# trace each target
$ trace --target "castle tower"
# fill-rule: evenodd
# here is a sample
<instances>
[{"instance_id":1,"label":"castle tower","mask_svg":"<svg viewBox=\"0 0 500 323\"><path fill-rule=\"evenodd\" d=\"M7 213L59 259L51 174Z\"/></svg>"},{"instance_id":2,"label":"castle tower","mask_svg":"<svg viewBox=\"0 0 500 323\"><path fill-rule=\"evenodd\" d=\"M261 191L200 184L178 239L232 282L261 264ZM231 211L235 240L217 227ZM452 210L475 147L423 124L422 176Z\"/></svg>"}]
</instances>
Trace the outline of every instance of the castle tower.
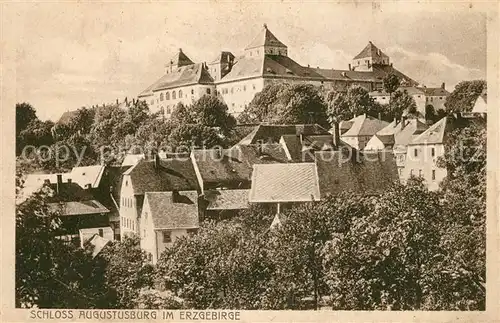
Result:
<instances>
[{"instance_id":1,"label":"castle tower","mask_svg":"<svg viewBox=\"0 0 500 323\"><path fill-rule=\"evenodd\" d=\"M265 23L261 31L245 49L245 55L248 57L260 57L264 55L276 55L287 56L287 46L282 43L268 28Z\"/></svg>"},{"instance_id":2,"label":"castle tower","mask_svg":"<svg viewBox=\"0 0 500 323\"><path fill-rule=\"evenodd\" d=\"M179 50L177 54L165 65L166 71L167 74L171 73L174 71L178 68L183 66L190 65L194 64L185 53L184 54L181 48L179 48Z\"/></svg>"},{"instance_id":3,"label":"castle tower","mask_svg":"<svg viewBox=\"0 0 500 323\"><path fill-rule=\"evenodd\" d=\"M223 51L211 62L207 65L210 73L216 82L222 78L230 72L234 63L235 56L232 53L227 51Z\"/></svg>"},{"instance_id":4,"label":"castle tower","mask_svg":"<svg viewBox=\"0 0 500 323\"><path fill-rule=\"evenodd\" d=\"M373 71L373 65L390 65L390 61L389 57L378 48L370 41L369 41L368 45L357 55L353 58L352 65L352 70L361 71Z\"/></svg>"}]
</instances>

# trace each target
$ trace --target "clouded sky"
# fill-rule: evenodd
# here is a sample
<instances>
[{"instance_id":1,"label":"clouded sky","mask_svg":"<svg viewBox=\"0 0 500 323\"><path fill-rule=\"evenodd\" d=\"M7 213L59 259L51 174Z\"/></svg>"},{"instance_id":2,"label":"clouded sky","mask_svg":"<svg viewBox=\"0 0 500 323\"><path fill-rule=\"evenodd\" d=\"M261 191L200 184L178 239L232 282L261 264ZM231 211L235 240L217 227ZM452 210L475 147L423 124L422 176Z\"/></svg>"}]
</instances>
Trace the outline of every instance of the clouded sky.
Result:
<instances>
[{"instance_id":1,"label":"clouded sky","mask_svg":"<svg viewBox=\"0 0 500 323\"><path fill-rule=\"evenodd\" d=\"M350 59L363 49L370 40L390 56L396 68L427 86L439 86L443 81L450 92L460 80L486 78L486 16L481 8L467 4L411 4L383 3L376 5L369 3L320 3L256 2L252 3L212 1L201 4L174 2L157 4L143 3L63 4L11 4L4 7L3 27L10 27L9 39L16 50L16 100L30 102L36 109L40 118L57 120L64 111L73 110L85 105L108 103L120 98L133 97L163 74L163 66L180 47L195 62L211 61L221 49L239 54L266 23L271 31L288 47L289 56L302 64L327 68L346 69Z\"/></svg>"}]
</instances>

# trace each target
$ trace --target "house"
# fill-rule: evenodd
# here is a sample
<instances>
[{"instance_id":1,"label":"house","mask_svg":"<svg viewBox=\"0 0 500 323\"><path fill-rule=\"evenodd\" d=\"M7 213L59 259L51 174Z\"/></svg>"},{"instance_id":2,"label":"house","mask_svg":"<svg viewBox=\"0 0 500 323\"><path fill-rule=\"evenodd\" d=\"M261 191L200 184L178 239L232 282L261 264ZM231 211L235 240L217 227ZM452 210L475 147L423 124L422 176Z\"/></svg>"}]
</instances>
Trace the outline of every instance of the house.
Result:
<instances>
[{"instance_id":1,"label":"house","mask_svg":"<svg viewBox=\"0 0 500 323\"><path fill-rule=\"evenodd\" d=\"M199 201L205 203L204 207L199 208L204 212L200 218L207 219L207 218L220 220L230 218L236 215L238 211L248 209L249 207L249 189L214 189L210 190L206 190L202 196L204 198Z\"/></svg>"},{"instance_id":2,"label":"house","mask_svg":"<svg viewBox=\"0 0 500 323\"><path fill-rule=\"evenodd\" d=\"M153 264L156 264L163 251L174 243L176 239L196 232L199 227L198 208L198 193L195 189L188 191L146 192L140 219L140 240L141 248L148 253Z\"/></svg>"},{"instance_id":3,"label":"house","mask_svg":"<svg viewBox=\"0 0 500 323\"><path fill-rule=\"evenodd\" d=\"M69 179L64 183L62 179L62 174L58 174L56 183L52 183L47 179L45 183L54 193L47 198L47 206L50 211L57 213L61 221L60 232L60 239L80 245L81 238L80 233L81 229L109 228L109 219L108 215L109 211L107 208L94 198L89 189L84 189Z\"/></svg>"},{"instance_id":4,"label":"house","mask_svg":"<svg viewBox=\"0 0 500 323\"><path fill-rule=\"evenodd\" d=\"M87 228L79 229L79 232L81 248L84 248L84 244L89 241L93 239L96 235L108 241L113 241L114 239L114 233L111 227L97 227L95 228Z\"/></svg>"},{"instance_id":5,"label":"house","mask_svg":"<svg viewBox=\"0 0 500 323\"><path fill-rule=\"evenodd\" d=\"M442 83L441 87L430 87L422 86L418 88L424 92L426 100L426 105L431 105L435 111L441 110L445 110L445 104L447 97L451 94L445 88L445 83Z\"/></svg>"},{"instance_id":6,"label":"house","mask_svg":"<svg viewBox=\"0 0 500 323\"><path fill-rule=\"evenodd\" d=\"M472 110L472 113L486 114L487 112L487 95L486 91L483 91L478 97L476 100Z\"/></svg>"},{"instance_id":7,"label":"house","mask_svg":"<svg viewBox=\"0 0 500 323\"><path fill-rule=\"evenodd\" d=\"M344 149L339 151L327 151L317 152L315 160L319 182L321 199L328 195L337 195L343 192L348 192L361 195L379 195L386 191L394 182L399 180L395 158L393 152L385 150L380 152L348 150Z\"/></svg>"},{"instance_id":8,"label":"house","mask_svg":"<svg viewBox=\"0 0 500 323\"><path fill-rule=\"evenodd\" d=\"M96 258L104 249L107 245L108 246L111 241L111 240L105 238L100 236L99 234L94 234L94 235L86 241L87 245L91 246L92 250L92 258ZM84 247L86 246L85 244Z\"/></svg>"},{"instance_id":9,"label":"house","mask_svg":"<svg viewBox=\"0 0 500 323\"><path fill-rule=\"evenodd\" d=\"M439 157L444 156L446 147L448 141L449 135L453 130L464 127L473 123L483 126L485 126L485 120L480 118L464 118L459 115L454 116L446 116L431 126L425 131L413 139L408 145L407 149L405 166L403 170L402 179L406 180L412 176L418 177L422 177L430 190L438 190L439 184L447 175L447 169L436 166Z\"/></svg>"},{"instance_id":10,"label":"house","mask_svg":"<svg viewBox=\"0 0 500 323\"><path fill-rule=\"evenodd\" d=\"M199 191L199 188L195 171L192 163L189 157L183 158L160 159L156 154L153 160L140 160L133 166L123 173L123 176L120 195L120 226L121 238L128 234L140 234L139 219L142 209L145 193L150 192Z\"/></svg>"},{"instance_id":11,"label":"house","mask_svg":"<svg viewBox=\"0 0 500 323\"><path fill-rule=\"evenodd\" d=\"M217 189L249 189L250 187L252 168L255 163L262 164L285 163L289 161L282 146L278 143L272 144L259 144L255 145L251 144L247 145L238 144L228 149L207 149L193 150L191 153L191 160L203 195L206 190Z\"/></svg>"},{"instance_id":12,"label":"house","mask_svg":"<svg viewBox=\"0 0 500 323\"><path fill-rule=\"evenodd\" d=\"M289 125L267 124L259 124L253 128L253 130L246 136L237 143L240 145L253 145L261 143L265 143L269 144L274 143L279 143L281 138L286 135L301 136L308 136L329 135L328 130L317 124L299 124Z\"/></svg>"},{"instance_id":13,"label":"house","mask_svg":"<svg viewBox=\"0 0 500 323\"><path fill-rule=\"evenodd\" d=\"M392 150L395 156L399 174L402 179L404 170L407 148L408 144L417 136L424 132L429 126L417 119L408 119L403 116L401 122L393 121L389 125L378 132L370 139L365 148L365 151L378 151L386 149Z\"/></svg>"},{"instance_id":14,"label":"house","mask_svg":"<svg viewBox=\"0 0 500 323\"><path fill-rule=\"evenodd\" d=\"M370 139L379 131L389 125L389 123L364 114L356 117L348 121L352 122L350 127L347 131L340 135L341 139L350 146L358 150L363 150Z\"/></svg>"},{"instance_id":15,"label":"house","mask_svg":"<svg viewBox=\"0 0 500 323\"><path fill-rule=\"evenodd\" d=\"M280 213L284 207L297 203L316 201L320 201L320 189L317 169L315 163L289 163L285 164L256 164L253 166L252 179L252 183L249 196L249 203L263 203L276 205L276 212Z\"/></svg>"},{"instance_id":16,"label":"house","mask_svg":"<svg viewBox=\"0 0 500 323\"><path fill-rule=\"evenodd\" d=\"M171 60L166 63L164 75L139 94L139 99L146 100L153 112L162 111L166 118L170 118L173 107L179 102L190 104L204 95L214 95L221 99L229 108L230 113L237 116L252 100L257 92L261 92L267 85L279 83L298 84L311 84L323 87L327 89L345 90L349 87L355 85L365 87L369 92L382 88L383 78L392 73L397 75L409 86L416 86L416 82L393 67L389 57L379 49L371 42L357 55L353 59L351 64L344 69L337 69L303 66L292 59L289 55L287 46L265 24L256 36L244 49L243 54L237 56L227 51L223 51L208 63L195 63L180 49Z\"/></svg>"}]
</instances>

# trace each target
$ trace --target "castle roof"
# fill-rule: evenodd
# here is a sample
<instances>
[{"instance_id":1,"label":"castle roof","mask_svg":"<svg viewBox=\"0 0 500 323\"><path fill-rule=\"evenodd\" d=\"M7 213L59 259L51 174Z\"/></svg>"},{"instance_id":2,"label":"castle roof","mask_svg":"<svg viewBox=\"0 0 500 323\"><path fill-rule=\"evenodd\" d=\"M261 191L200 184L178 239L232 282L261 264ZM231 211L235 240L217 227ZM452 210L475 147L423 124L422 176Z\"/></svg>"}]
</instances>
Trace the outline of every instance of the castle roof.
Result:
<instances>
[{"instance_id":1,"label":"castle roof","mask_svg":"<svg viewBox=\"0 0 500 323\"><path fill-rule=\"evenodd\" d=\"M278 40L276 36L268 29L266 24L264 24L264 26L260 33L259 33L245 49L250 49L265 46L282 47L286 48L287 46L283 44L280 40Z\"/></svg>"},{"instance_id":2,"label":"castle roof","mask_svg":"<svg viewBox=\"0 0 500 323\"><path fill-rule=\"evenodd\" d=\"M385 54L370 41L367 45L359 54L354 57L354 59L358 59L372 57L389 57Z\"/></svg>"},{"instance_id":3,"label":"castle roof","mask_svg":"<svg viewBox=\"0 0 500 323\"><path fill-rule=\"evenodd\" d=\"M179 67L189 65L191 65L195 63L181 50L183 49L179 49L179 50L171 59L166 65L169 66L174 66Z\"/></svg>"}]
</instances>

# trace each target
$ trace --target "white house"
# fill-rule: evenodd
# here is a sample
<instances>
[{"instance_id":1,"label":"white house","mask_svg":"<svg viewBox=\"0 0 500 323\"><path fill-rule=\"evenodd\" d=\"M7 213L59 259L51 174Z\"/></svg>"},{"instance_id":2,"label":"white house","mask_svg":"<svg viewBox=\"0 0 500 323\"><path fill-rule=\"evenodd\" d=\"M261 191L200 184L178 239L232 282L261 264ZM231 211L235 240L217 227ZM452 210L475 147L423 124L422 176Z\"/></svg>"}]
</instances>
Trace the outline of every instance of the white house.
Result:
<instances>
[{"instance_id":1,"label":"white house","mask_svg":"<svg viewBox=\"0 0 500 323\"><path fill-rule=\"evenodd\" d=\"M142 210L142 214L140 218L141 224L140 240L141 248L148 253L153 264L157 262L164 250L169 247L179 238L196 232L199 227L198 198L198 191L183 191L175 192L149 192L145 193L144 204Z\"/></svg>"},{"instance_id":2,"label":"white house","mask_svg":"<svg viewBox=\"0 0 500 323\"><path fill-rule=\"evenodd\" d=\"M370 139L379 131L389 125L389 123L363 114L349 120L350 125L350 129L340 135L341 139L346 143L352 147L358 150L363 150ZM347 123L342 123L341 128L342 126Z\"/></svg>"}]
</instances>

